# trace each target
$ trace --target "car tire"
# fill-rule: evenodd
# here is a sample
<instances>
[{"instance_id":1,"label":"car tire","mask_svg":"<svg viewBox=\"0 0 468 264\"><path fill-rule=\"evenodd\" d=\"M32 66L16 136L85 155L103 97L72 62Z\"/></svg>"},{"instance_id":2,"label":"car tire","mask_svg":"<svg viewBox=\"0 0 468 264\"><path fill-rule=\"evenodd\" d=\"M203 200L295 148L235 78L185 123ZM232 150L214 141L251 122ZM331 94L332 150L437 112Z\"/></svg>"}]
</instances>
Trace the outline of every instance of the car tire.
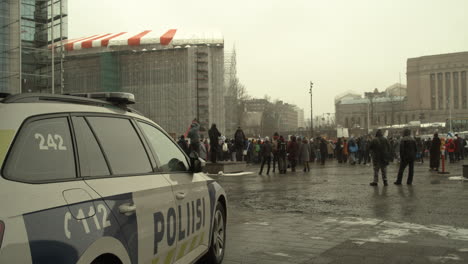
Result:
<instances>
[{"instance_id":1,"label":"car tire","mask_svg":"<svg viewBox=\"0 0 468 264\"><path fill-rule=\"evenodd\" d=\"M223 204L218 201L216 207L214 215L213 226L213 230L211 236L211 244L208 252L205 259L207 261L204 263L214 264L218 264L222 263L224 256L225 252L226 238L226 212Z\"/></svg>"}]
</instances>

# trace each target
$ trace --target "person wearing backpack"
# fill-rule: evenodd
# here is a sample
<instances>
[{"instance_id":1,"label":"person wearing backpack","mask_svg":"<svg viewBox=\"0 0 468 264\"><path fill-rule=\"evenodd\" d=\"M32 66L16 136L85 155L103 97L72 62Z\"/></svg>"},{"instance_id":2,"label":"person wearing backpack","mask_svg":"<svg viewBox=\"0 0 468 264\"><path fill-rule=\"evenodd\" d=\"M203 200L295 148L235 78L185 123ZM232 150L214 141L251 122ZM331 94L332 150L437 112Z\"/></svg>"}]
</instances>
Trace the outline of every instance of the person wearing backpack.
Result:
<instances>
[{"instance_id":1,"label":"person wearing backpack","mask_svg":"<svg viewBox=\"0 0 468 264\"><path fill-rule=\"evenodd\" d=\"M412 185L414 170L414 162L416 158L417 148L416 142L414 138L410 136L411 132L408 128L403 131L403 137L400 141L400 147L399 151L400 161L400 165L396 182L393 183L396 185L401 185L402 181L403 174L406 166L409 166L409 169L407 181L407 185Z\"/></svg>"},{"instance_id":2,"label":"person wearing backpack","mask_svg":"<svg viewBox=\"0 0 468 264\"><path fill-rule=\"evenodd\" d=\"M279 173L281 174L285 174L286 172L287 165L286 161L287 153L287 145L283 137L284 136L280 136L278 142L278 165Z\"/></svg>"},{"instance_id":3,"label":"person wearing backpack","mask_svg":"<svg viewBox=\"0 0 468 264\"><path fill-rule=\"evenodd\" d=\"M381 171L384 186L388 186L387 176L386 172L388 171L386 169L388 165L391 158L390 145L387 139L383 137L382 131L379 128L376 133L376 137L372 140L369 147L372 157L373 167L374 173L373 182L370 183L370 186L378 186L379 175L379 171Z\"/></svg>"}]
</instances>

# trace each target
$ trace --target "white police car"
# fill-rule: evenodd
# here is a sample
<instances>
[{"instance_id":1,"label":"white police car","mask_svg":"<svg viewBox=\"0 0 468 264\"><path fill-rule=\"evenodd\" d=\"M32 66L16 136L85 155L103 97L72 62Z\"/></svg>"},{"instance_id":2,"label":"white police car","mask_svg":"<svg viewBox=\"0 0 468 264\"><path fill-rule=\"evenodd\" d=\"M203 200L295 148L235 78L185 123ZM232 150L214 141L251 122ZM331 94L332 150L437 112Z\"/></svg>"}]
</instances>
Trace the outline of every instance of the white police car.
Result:
<instances>
[{"instance_id":1,"label":"white police car","mask_svg":"<svg viewBox=\"0 0 468 264\"><path fill-rule=\"evenodd\" d=\"M226 232L226 195L221 186L201 172L201 160L188 158L174 141L155 123L127 108L126 104L134 102L133 95L122 93L81 94L86 97L38 94L0 95L0 108L0 263L84 263L88 264L129 263L161 264L170 263L192 263L204 256L209 263L221 263L224 255ZM99 100L85 97L101 98L105 100Z\"/></svg>"}]
</instances>

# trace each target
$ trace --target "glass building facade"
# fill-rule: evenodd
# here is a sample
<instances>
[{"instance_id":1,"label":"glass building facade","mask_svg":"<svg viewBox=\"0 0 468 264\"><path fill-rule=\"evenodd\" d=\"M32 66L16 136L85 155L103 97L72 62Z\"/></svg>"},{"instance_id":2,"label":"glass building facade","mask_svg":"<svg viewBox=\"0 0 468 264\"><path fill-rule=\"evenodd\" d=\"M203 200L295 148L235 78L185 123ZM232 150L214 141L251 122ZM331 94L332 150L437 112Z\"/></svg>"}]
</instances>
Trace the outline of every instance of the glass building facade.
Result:
<instances>
[{"instance_id":1,"label":"glass building facade","mask_svg":"<svg viewBox=\"0 0 468 264\"><path fill-rule=\"evenodd\" d=\"M16 93L27 92L58 92L62 91L63 69L63 53L61 47L56 44L68 38L67 31L67 0L0 0L0 92Z\"/></svg>"}]
</instances>

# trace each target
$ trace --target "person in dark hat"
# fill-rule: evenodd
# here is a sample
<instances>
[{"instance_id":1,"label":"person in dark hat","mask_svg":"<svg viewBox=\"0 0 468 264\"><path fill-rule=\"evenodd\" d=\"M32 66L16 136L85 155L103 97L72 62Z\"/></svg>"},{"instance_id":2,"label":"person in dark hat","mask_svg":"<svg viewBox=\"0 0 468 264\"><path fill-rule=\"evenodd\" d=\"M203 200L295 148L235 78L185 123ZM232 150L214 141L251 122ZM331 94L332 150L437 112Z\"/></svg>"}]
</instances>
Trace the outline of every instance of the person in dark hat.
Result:
<instances>
[{"instance_id":1,"label":"person in dark hat","mask_svg":"<svg viewBox=\"0 0 468 264\"><path fill-rule=\"evenodd\" d=\"M414 171L414 163L416 156L417 148L415 139L410 136L411 132L408 128L403 131L403 137L400 142L400 158L401 160L398 174L396 182L393 183L396 185L401 185L403 174L406 166L409 166L409 171L407 180L407 184L410 185L412 184Z\"/></svg>"},{"instance_id":2,"label":"person in dark hat","mask_svg":"<svg viewBox=\"0 0 468 264\"><path fill-rule=\"evenodd\" d=\"M386 173L386 169L389 163L390 157L390 145L387 139L383 135L382 131L379 129L376 133L376 137L372 140L369 147L372 157L373 166L374 172L373 182L370 183L371 186L378 186L379 172L380 170L382 174L382 178L384 186L388 185L387 177Z\"/></svg>"},{"instance_id":3,"label":"person in dark hat","mask_svg":"<svg viewBox=\"0 0 468 264\"><path fill-rule=\"evenodd\" d=\"M213 123L211 127L208 132L209 137L210 141L210 151L209 149L210 156L210 160L212 163L216 163L217 159L217 157L219 154L219 138L221 135L216 126L217 125Z\"/></svg>"}]
</instances>

